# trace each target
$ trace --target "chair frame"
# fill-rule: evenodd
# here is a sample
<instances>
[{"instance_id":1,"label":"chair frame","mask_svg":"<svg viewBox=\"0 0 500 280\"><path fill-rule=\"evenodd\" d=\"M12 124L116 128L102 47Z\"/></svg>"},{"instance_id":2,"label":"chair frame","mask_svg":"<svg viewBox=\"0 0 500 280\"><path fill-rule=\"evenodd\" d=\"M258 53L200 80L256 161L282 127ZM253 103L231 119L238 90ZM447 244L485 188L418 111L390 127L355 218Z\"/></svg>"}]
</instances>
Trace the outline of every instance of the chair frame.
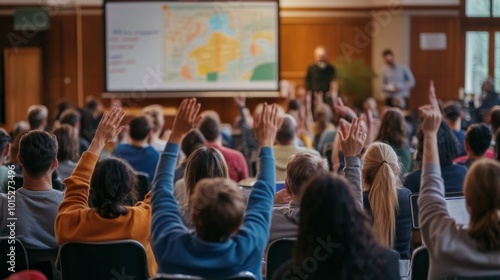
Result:
<instances>
[{"instance_id":1,"label":"chair frame","mask_svg":"<svg viewBox=\"0 0 500 280\"><path fill-rule=\"evenodd\" d=\"M278 242L287 241L296 242L297 240L297 238L281 238L279 239L273 240L268 246L266 251L265 254L265 258L266 264L265 262L266 268L266 278L267 280L270 275L269 274L268 266L269 260L268 258L269 252L271 248L274 244ZM293 248L292 251L292 256L291 256L293 259Z\"/></svg>"},{"instance_id":2,"label":"chair frame","mask_svg":"<svg viewBox=\"0 0 500 280\"><path fill-rule=\"evenodd\" d=\"M15 238L15 243L20 245L20 247L24 253L25 258L24 259L26 265L26 269L29 269L29 257L27 253L26 247L25 247L23 242L17 238ZM9 237L9 236L0 236L0 241L4 241L4 239L7 243L10 238ZM17 265L17 260L18 254L16 254L16 263Z\"/></svg>"},{"instance_id":3,"label":"chair frame","mask_svg":"<svg viewBox=\"0 0 500 280\"><path fill-rule=\"evenodd\" d=\"M149 280L157 280L168 279L189 280L229 280L240 277L248 277L248 279L257 279L255 275L253 273L246 271L244 271L230 277L218 278L203 278L198 276L179 274L166 274L160 273L155 276L150 278Z\"/></svg>"}]
</instances>

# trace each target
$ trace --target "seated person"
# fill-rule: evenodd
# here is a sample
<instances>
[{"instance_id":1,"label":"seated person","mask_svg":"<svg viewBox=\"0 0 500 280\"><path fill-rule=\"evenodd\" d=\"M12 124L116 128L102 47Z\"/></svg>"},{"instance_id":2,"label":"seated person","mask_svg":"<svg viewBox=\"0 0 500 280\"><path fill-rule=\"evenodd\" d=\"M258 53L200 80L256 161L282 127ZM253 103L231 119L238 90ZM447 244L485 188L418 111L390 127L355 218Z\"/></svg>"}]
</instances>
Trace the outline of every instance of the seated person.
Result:
<instances>
[{"instance_id":1,"label":"seated person","mask_svg":"<svg viewBox=\"0 0 500 280\"><path fill-rule=\"evenodd\" d=\"M368 147L363 157L363 178L364 194L363 203L365 209L372 219L372 225L375 239L381 244L385 246L391 247L399 253L402 259L409 259L410 255L410 244L412 235L410 201L410 191L401 185L400 176L400 164L396 153L390 146L384 143L376 142Z\"/></svg>"},{"instance_id":2,"label":"seated person","mask_svg":"<svg viewBox=\"0 0 500 280\"><path fill-rule=\"evenodd\" d=\"M275 156L276 166L276 181L283 181L285 178L285 172L287 167L288 159L292 156L300 152L309 154L314 155L319 157L321 155L315 150L297 146L296 124L295 120L292 116L287 114L284 118L282 125L278 131L276 138L277 144L273 146Z\"/></svg>"},{"instance_id":3,"label":"seated person","mask_svg":"<svg viewBox=\"0 0 500 280\"><path fill-rule=\"evenodd\" d=\"M140 116L132 119L129 124L130 129L129 134L131 142L130 144L120 144L113 150L112 155L125 160L136 170L148 174L151 182L154 178L157 163L159 158L159 153L148 143L152 130L152 124L148 116Z\"/></svg>"},{"instance_id":4,"label":"seated person","mask_svg":"<svg viewBox=\"0 0 500 280\"><path fill-rule=\"evenodd\" d=\"M206 140L206 145L213 147L220 151L224 158L226 162L229 172L229 176L233 181L238 182L248 177L249 172L246 160L242 153L236 150L225 147L222 144L222 138L221 125L219 117L214 111L209 114L205 114L202 119L198 124L198 128L202 133Z\"/></svg>"},{"instance_id":5,"label":"seated person","mask_svg":"<svg viewBox=\"0 0 500 280\"><path fill-rule=\"evenodd\" d=\"M9 135L4 129L0 128L0 193L7 193L7 190L9 178L8 179L9 174L8 173L9 169L5 164L7 163L7 159L9 155L11 146L10 142L10 138Z\"/></svg>"},{"instance_id":6,"label":"seated person","mask_svg":"<svg viewBox=\"0 0 500 280\"><path fill-rule=\"evenodd\" d=\"M104 114L89 148L82 156L71 176L64 181L66 185L65 197L60 206L55 225L56 240L60 245L69 242L94 242L133 239L141 243L146 251L150 275L155 275L157 268L150 242L151 209L150 202L151 193L147 194L144 200L132 206L136 199L137 176L131 166L124 161L116 158L108 158L98 162L99 156L106 143L112 140L123 127L119 126L125 114L120 108L115 108L110 112Z\"/></svg>"},{"instance_id":7,"label":"seated person","mask_svg":"<svg viewBox=\"0 0 500 280\"><path fill-rule=\"evenodd\" d=\"M432 90L430 96L431 105L420 108L423 119L422 127L426 143L423 156L422 184L418 202L419 209L420 229L423 241L429 249L429 279L450 279L459 276L475 279L481 276L489 276L493 279L498 279L500 272L500 164L490 159L481 159L474 163L468 172L464 185L465 203L470 214L470 219L467 227L456 223L449 213L445 196L438 149L438 134L441 118L441 112L437 103L434 90Z\"/></svg>"},{"instance_id":8,"label":"seated person","mask_svg":"<svg viewBox=\"0 0 500 280\"><path fill-rule=\"evenodd\" d=\"M58 142L58 152L57 157L59 164L57 169L59 177L63 180L69 177L75 168L77 162L79 158L79 148L78 137L74 129L69 124L63 124L56 128L53 132Z\"/></svg>"},{"instance_id":9,"label":"seated person","mask_svg":"<svg viewBox=\"0 0 500 280\"><path fill-rule=\"evenodd\" d=\"M161 139L161 134L163 133L164 125L164 120L163 107L157 104L153 104L148 106L144 108L144 114L148 115L152 121L152 131L151 136L149 140L150 144L154 149L160 153L162 153L166 145L166 141L163 139Z\"/></svg>"},{"instance_id":10,"label":"seated person","mask_svg":"<svg viewBox=\"0 0 500 280\"><path fill-rule=\"evenodd\" d=\"M22 167L23 181L23 186L15 192L15 211L8 208L9 201L13 200L13 189L8 189L8 194L0 194L0 231L4 232L9 224L8 217L12 217L10 211L14 211L16 219L15 228L16 237L23 242L24 246L31 249L45 249L58 248L54 233L54 225L59 205L63 198L63 193L53 189L52 182L52 174L58 167L57 154L58 147L55 136L46 132L39 130L35 130L25 134L20 140L18 158L19 163Z\"/></svg>"},{"instance_id":11,"label":"seated person","mask_svg":"<svg viewBox=\"0 0 500 280\"><path fill-rule=\"evenodd\" d=\"M492 134L490 130L486 125L481 123L482 124L474 124L468 127L467 131L465 136L464 145L467 155L456 159L455 158L454 162L465 166L469 169L472 163L478 159L485 157L487 152L489 151L487 158L494 158L494 152L489 149L492 137Z\"/></svg>"},{"instance_id":12,"label":"seated person","mask_svg":"<svg viewBox=\"0 0 500 280\"><path fill-rule=\"evenodd\" d=\"M45 129L48 125L48 110L46 106L42 105L33 105L28 108L27 116L29 124L29 129L32 130L45 130Z\"/></svg>"},{"instance_id":13,"label":"seated person","mask_svg":"<svg viewBox=\"0 0 500 280\"><path fill-rule=\"evenodd\" d=\"M193 129L183 138L181 145L181 149L185 156L185 160L177 167L175 171L174 182L176 182L183 179L186 167L187 160L193 151L197 149L199 145L204 145L205 139L201 132L197 129Z\"/></svg>"},{"instance_id":14,"label":"seated person","mask_svg":"<svg viewBox=\"0 0 500 280\"><path fill-rule=\"evenodd\" d=\"M286 166L285 189L279 191L279 193L284 192L291 198L291 201L287 204L283 206L274 208L272 217L269 242L282 238L295 238L297 235L297 231L299 224L299 217L300 213L299 202L299 195L302 189L302 186L311 178L316 175L329 173L328 163L325 159L315 155L300 152L290 157ZM277 198L280 194L276 194Z\"/></svg>"},{"instance_id":15,"label":"seated person","mask_svg":"<svg viewBox=\"0 0 500 280\"><path fill-rule=\"evenodd\" d=\"M443 109L444 113L444 117L447 123L452 130L454 134L458 141L458 156L463 156L467 154L464 147L465 133L462 129L462 122L463 114L462 107L460 103L456 101L450 101L445 103Z\"/></svg>"},{"instance_id":16,"label":"seated person","mask_svg":"<svg viewBox=\"0 0 500 280\"><path fill-rule=\"evenodd\" d=\"M151 238L160 273L187 274L210 278L220 278L230 276L248 270L261 280L261 261L268 239L275 185L274 162L272 147L276 133L280 125L280 120L277 116L278 109L274 104L270 109L266 104L260 117L255 121L254 128L261 149L260 154L260 171L245 209L246 200L236 183L226 178L205 179L198 183L190 202L192 222L195 226L195 233L189 231L183 226L177 203L173 195L173 181L175 164L181 139L193 126L196 121L200 106L194 98L182 102L174 121L172 133L165 151L162 155L158 167L158 174L153 183L152 205L153 209Z\"/></svg>"},{"instance_id":17,"label":"seated person","mask_svg":"<svg viewBox=\"0 0 500 280\"><path fill-rule=\"evenodd\" d=\"M75 109L70 108L63 111L60 117L60 124L68 124L72 126L73 127L78 138L79 148L79 154L81 154L88 149L88 147L90 144L88 140L84 137L80 135L81 127L81 115L79 111Z\"/></svg>"},{"instance_id":18,"label":"seated person","mask_svg":"<svg viewBox=\"0 0 500 280\"><path fill-rule=\"evenodd\" d=\"M358 133L348 135L347 139L342 136L344 144L342 148L346 156L346 176L349 169L350 177L356 180L350 182L338 176L325 174L316 176L302 188L300 205L301 209L299 217L300 221L297 240L294 250L294 256L292 260L281 267L273 276L273 280L288 279L351 279L400 280L398 254L392 250L378 243L365 214L362 209L361 180L360 159L355 156L360 154L366 140L366 134ZM310 259L314 260L315 269L311 269ZM349 167L350 163L354 164Z\"/></svg>"},{"instance_id":19,"label":"seated person","mask_svg":"<svg viewBox=\"0 0 500 280\"><path fill-rule=\"evenodd\" d=\"M332 112L329 106L324 103L320 103L317 107L314 112L314 116L315 122L312 127L312 131L314 135L313 142L313 146L323 157L325 152L327 144L331 143L335 137L335 127L331 122L332 116Z\"/></svg>"},{"instance_id":20,"label":"seated person","mask_svg":"<svg viewBox=\"0 0 500 280\"><path fill-rule=\"evenodd\" d=\"M439 142L438 143L439 149L438 149L442 173L445 188L445 192L461 192L463 188L463 185L467 171L466 167L461 165L453 164L453 159L458 155L458 143L456 138L447 124L443 121L440 126L438 133ZM403 185L414 193L418 193L420 190L421 176L422 170L420 169L406 175L404 180ZM424 136L422 130L417 133L418 140L416 161L421 163L423 154L424 142Z\"/></svg>"}]
</instances>

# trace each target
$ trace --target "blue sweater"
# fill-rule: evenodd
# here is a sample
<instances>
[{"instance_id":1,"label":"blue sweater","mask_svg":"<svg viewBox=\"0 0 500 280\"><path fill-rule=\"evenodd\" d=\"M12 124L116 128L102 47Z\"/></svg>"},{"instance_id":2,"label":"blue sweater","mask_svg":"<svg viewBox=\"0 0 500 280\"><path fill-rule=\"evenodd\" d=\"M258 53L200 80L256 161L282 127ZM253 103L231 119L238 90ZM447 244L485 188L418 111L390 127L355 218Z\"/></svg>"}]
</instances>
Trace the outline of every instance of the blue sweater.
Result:
<instances>
[{"instance_id":1,"label":"blue sweater","mask_svg":"<svg viewBox=\"0 0 500 280\"><path fill-rule=\"evenodd\" d=\"M149 179L152 181L155 175L155 171L159 158L159 153L151 146L144 147L140 147L134 146L130 144L120 144L113 150L112 155L116 157L121 158L125 160L137 171L146 173L149 175Z\"/></svg>"},{"instance_id":2,"label":"blue sweater","mask_svg":"<svg viewBox=\"0 0 500 280\"><path fill-rule=\"evenodd\" d=\"M178 206L173 193L174 184L173 182L175 165L179 148L178 144L168 143L158 165L152 191L152 219L151 240L152 246L159 268L159 273L176 273L194 275L208 278L229 276L244 271L249 271L255 274L261 280L261 261L269 235L270 222L274 197L274 185L275 173L273 152L271 147L263 147L259 153L260 165L260 172L248 201L243 223L238 232L225 242L207 242L197 238L195 234L189 232L183 225Z\"/></svg>"}]
</instances>

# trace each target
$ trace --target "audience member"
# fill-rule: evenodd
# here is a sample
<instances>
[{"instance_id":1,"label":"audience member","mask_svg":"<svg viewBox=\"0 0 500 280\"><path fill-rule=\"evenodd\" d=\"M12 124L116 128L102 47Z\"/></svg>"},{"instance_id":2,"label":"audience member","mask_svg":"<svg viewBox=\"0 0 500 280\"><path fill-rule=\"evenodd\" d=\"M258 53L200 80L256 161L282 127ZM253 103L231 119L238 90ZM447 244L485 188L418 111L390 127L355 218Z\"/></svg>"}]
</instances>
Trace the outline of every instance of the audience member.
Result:
<instances>
[{"instance_id":1,"label":"audience member","mask_svg":"<svg viewBox=\"0 0 500 280\"><path fill-rule=\"evenodd\" d=\"M496 143L499 143L499 144L495 145L495 159L500 162L500 135L500 130L497 130L495 134L495 138L494 138Z\"/></svg>"},{"instance_id":2,"label":"audience member","mask_svg":"<svg viewBox=\"0 0 500 280\"><path fill-rule=\"evenodd\" d=\"M199 181L208 178L228 178L228 170L224 159L221 153L214 147L198 146L198 148L194 150L186 161L186 167L183 180L178 181L174 186L174 194L179 204L182 219L185 226L189 228L194 228L191 218L191 210L190 203L196 187Z\"/></svg>"},{"instance_id":3,"label":"audience member","mask_svg":"<svg viewBox=\"0 0 500 280\"><path fill-rule=\"evenodd\" d=\"M412 164L411 153L409 147L405 120L400 110L396 108L388 108L384 113L381 120L380 129L376 138L375 141L379 141L388 144L395 151L401 165L401 169L399 173L403 176L412 170Z\"/></svg>"},{"instance_id":4,"label":"audience member","mask_svg":"<svg viewBox=\"0 0 500 280\"><path fill-rule=\"evenodd\" d=\"M206 145L213 147L220 151L224 158L226 162L228 168L229 176L233 181L238 182L248 177L248 169L246 160L242 153L236 150L231 149L223 146L222 143L220 121L218 115L212 114L206 114L199 123L198 128L202 133L206 140Z\"/></svg>"},{"instance_id":5,"label":"audience member","mask_svg":"<svg viewBox=\"0 0 500 280\"><path fill-rule=\"evenodd\" d=\"M491 112L490 115L490 121L491 129L492 133L495 133L500 127L500 106L497 106L493 107Z\"/></svg>"},{"instance_id":6,"label":"audience member","mask_svg":"<svg viewBox=\"0 0 500 280\"><path fill-rule=\"evenodd\" d=\"M336 132L335 128L331 122L332 116L332 112L330 108L327 104L323 103L319 103L316 108L314 112L315 122L312 127L312 131L314 136L313 141L313 146L323 157L325 154L327 145L333 142Z\"/></svg>"},{"instance_id":7,"label":"audience member","mask_svg":"<svg viewBox=\"0 0 500 280\"><path fill-rule=\"evenodd\" d=\"M477 122L481 122L486 121L486 118L490 111L495 106L500 105L500 98L495 90L494 82L492 78L487 78L483 83L481 89L481 105L476 108L476 114Z\"/></svg>"},{"instance_id":8,"label":"audience member","mask_svg":"<svg viewBox=\"0 0 500 280\"><path fill-rule=\"evenodd\" d=\"M79 111L75 109L69 109L65 110L61 115L60 120L60 124L68 124L72 126L75 131L76 134L78 139L79 151L80 154L87 150L90 143L85 137L81 136L81 115Z\"/></svg>"},{"instance_id":9,"label":"audience member","mask_svg":"<svg viewBox=\"0 0 500 280\"><path fill-rule=\"evenodd\" d=\"M316 177L307 183L302 189L300 208L298 238L295 246L293 259L281 267L275 274L273 279L342 279L391 279L395 280L400 278L398 261L399 257L397 253L380 245L377 241L371 229L366 214L362 211L361 178L361 162L358 156L361 152L367 137L355 122L358 129L352 129L345 139L341 132L343 150L346 156L346 176L355 179L349 183L344 179L337 176L324 174ZM315 269L311 271L308 260L313 258L317 260Z\"/></svg>"},{"instance_id":10,"label":"audience member","mask_svg":"<svg viewBox=\"0 0 500 280\"><path fill-rule=\"evenodd\" d=\"M19 152L20 146L20 141L23 136L29 132L29 130L24 130L19 132L13 142L12 142L10 151L8 159L9 159L8 165L12 165L14 166L14 170L17 175L22 175L22 169L17 156Z\"/></svg>"},{"instance_id":11,"label":"audience member","mask_svg":"<svg viewBox=\"0 0 500 280\"><path fill-rule=\"evenodd\" d=\"M151 241L161 273L188 274L203 277L223 277L233 275L242 271L249 271L256 275L257 279L261 279L261 261L268 238L274 192L274 161L272 147L276 133L280 125L277 107L274 105L270 108L265 104L262 115L255 121L254 130L261 147L260 156L260 171L245 210L245 198L235 182L223 178L207 179L199 181L190 200L191 218L197 234L192 234L183 226L179 212L178 205L173 195L173 180L175 163L182 137L192 128L196 120L200 106L194 99L182 101L174 122L173 130L165 151L162 155L158 167L158 175L153 183L152 205L153 209ZM210 141L217 138L218 130L213 136L206 138Z\"/></svg>"},{"instance_id":12,"label":"audience member","mask_svg":"<svg viewBox=\"0 0 500 280\"><path fill-rule=\"evenodd\" d=\"M68 124L64 124L52 131L56 137L58 144L58 150L57 157L59 164L57 168L58 173L59 177L63 180L69 177L75 168L77 162L79 158L78 139L76 132L73 127Z\"/></svg>"},{"instance_id":13,"label":"audience member","mask_svg":"<svg viewBox=\"0 0 500 280\"><path fill-rule=\"evenodd\" d=\"M456 138L448 125L443 121L440 126L438 133L438 143L439 149L438 149L441 168L445 188L445 192L461 192L463 188L463 184L465 179L465 175L467 172L467 167L453 163L453 159L457 157L458 151L458 143ZM422 162L423 150L425 143L423 132L420 130L417 134L418 141L417 148L416 160L421 168L405 176L403 185L414 193L418 193L420 190L422 169L421 162Z\"/></svg>"},{"instance_id":14,"label":"audience member","mask_svg":"<svg viewBox=\"0 0 500 280\"><path fill-rule=\"evenodd\" d=\"M296 238L299 225L299 214L300 216L299 198L302 188L310 179L317 175L329 173L328 163L325 159L310 153L300 152L290 156L286 165L285 184L285 188L277 193L275 201L284 193L286 197L289 197L289 202L283 201L278 201L278 203L288 203L279 207L274 207L272 216L269 242L282 238Z\"/></svg>"},{"instance_id":15,"label":"audience member","mask_svg":"<svg viewBox=\"0 0 500 280\"><path fill-rule=\"evenodd\" d=\"M52 174L57 169L58 165L57 157L58 149L57 141L55 136L44 131L38 130L34 130L21 137L19 147L19 152L17 156L19 163L22 167L23 181L22 187L13 192L9 190L7 194L0 194L0 231L5 231L8 227L9 223L8 218L17 218L15 225L15 229L16 237L23 243L25 247L35 249L49 249L58 247L54 234L54 222L56 218L58 207L63 198L63 193L52 188ZM10 215L11 211L8 207L11 200L15 200L15 216Z\"/></svg>"},{"instance_id":16,"label":"audience member","mask_svg":"<svg viewBox=\"0 0 500 280\"><path fill-rule=\"evenodd\" d=\"M183 179L186 167L187 161L192 152L198 148L198 146L205 144L205 139L203 135L199 130L195 128L190 131L183 139L181 145L181 149L186 159L177 167L175 171L174 182L175 183L180 180Z\"/></svg>"},{"instance_id":17,"label":"audience member","mask_svg":"<svg viewBox=\"0 0 500 280\"><path fill-rule=\"evenodd\" d=\"M460 103L456 101L450 101L445 103L443 109L444 113L444 117L448 125L452 130L458 142L458 156L463 156L467 154L464 147L465 133L462 129L462 122L463 114L462 107Z\"/></svg>"},{"instance_id":18,"label":"audience member","mask_svg":"<svg viewBox=\"0 0 500 280\"><path fill-rule=\"evenodd\" d=\"M85 107L81 111L81 135L89 141L93 140L92 139L103 112L103 106L99 99L89 95L86 99Z\"/></svg>"},{"instance_id":19,"label":"audience member","mask_svg":"<svg viewBox=\"0 0 500 280\"><path fill-rule=\"evenodd\" d=\"M99 156L106 143L112 140L122 128L120 124L125 114L120 108L115 108L104 114L89 148L82 156L71 176L64 181L66 185L65 197L60 206L55 225L56 238L59 245L68 242L89 242L108 241L128 239L135 239L143 245L146 251L150 275L155 275L157 268L150 242L151 208L150 203L151 193L147 194L144 200L134 205L136 198L137 177L131 166L124 161L116 158L108 158L98 162Z\"/></svg>"},{"instance_id":20,"label":"audience member","mask_svg":"<svg viewBox=\"0 0 500 280\"><path fill-rule=\"evenodd\" d=\"M43 130L47 127L48 123L48 110L46 106L42 105L34 105L30 106L27 113L28 121L30 128L30 130Z\"/></svg>"},{"instance_id":21,"label":"audience member","mask_svg":"<svg viewBox=\"0 0 500 280\"><path fill-rule=\"evenodd\" d=\"M376 142L368 147L363 158L364 206L372 219L372 223L375 239L383 245L394 248L400 255L402 259L408 259L412 232L411 231L410 191L401 186L400 177L400 164L397 156L393 149L387 144Z\"/></svg>"},{"instance_id":22,"label":"audience member","mask_svg":"<svg viewBox=\"0 0 500 280\"><path fill-rule=\"evenodd\" d=\"M139 116L132 119L129 124L129 134L131 143L121 144L119 145L113 150L112 155L125 160L136 170L148 174L151 181L154 179L157 163L159 158L159 154L149 143L150 136L152 132L152 123L148 116Z\"/></svg>"},{"instance_id":23,"label":"audience member","mask_svg":"<svg viewBox=\"0 0 500 280\"><path fill-rule=\"evenodd\" d=\"M442 279L460 276L468 277L493 276L498 276L500 271L500 164L488 159L483 159L473 164L467 175L464 186L465 199L470 218L468 226L459 225L449 214L444 195L445 190L441 173L441 167L438 138L441 121L441 112L438 107L434 87L431 80L429 94L431 105L422 107L420 110L423 117L422 129L426 143L424 147L422 181L421 192L418 200L420 225L423 241L429 249L429 279Z\"/></svg>"},{"instance_id":24,"label":"audience member","mask_svg":"<svg viewBox=\"0 0 500 280\"><path fill-rule=\"evenodd\" d=\"M285 173L287 168L288 160L291 156L296 154L300 152L307 153L318 156L319 158L320 154L316 150L300 147L296 144L298 139L296 134L297 128L295 120L292 116L287 114L284 118L281 126L277 133L276 140L278 145L274 145L273 148L275 157L276 167L276 181L283 181L285 178Z\"/></svg>"},{"instance_id":25,"label":"audience member","mask_svg":"<svg viewBox=\"0 0 500 280\"><path fill-rule=\"evenodd\" d=\"M150 116L152 120L152 131L151 136L149 140L150 145L157 151L160 153L162 153L166 145L167 141L160 138L163 132L164 126L164 118L163 109L161 105L156 104L150 105L144 108L144 114Z\"/></svg>"},{"instance_id":26,"label":"audience member","mask_svg":"<svg viewBox=\"0 0 500 280\"><path fill-rule=\"evenodd\" d=\"M467 168L471 168L472 163L478 159L485 157L490 158L494 158L494 152L489 149L492 137L492 134L489 128L485 124L481 123L479 124L474 124L468 127L465 137L464 144L467 155L456 159L455 162L459 164L465 165ZM487 156L486 155L487 152L489 152Z\"/></svg>"},{"instance_id":27,"label":"audience member","mask_svg":"<svg viewBox=\"0 0 500 280\"><path fill-rule=\"evenodd\" d=\"M9 178L9 168L5 165L11 149L10 138L8 134L4 129L0 128L0 193L7 193L8 184Z\"/></svg>"},{"instance_id":28,"label":"audience member","mask_svg":"<svg viewBox=\"0 0 500 280\"><path fill-rule=\"evenodd\" d=\"M237 120L237 127L240 132L241 136L241 142L233 148L239 151L243 154L247 161L247 165L252 167L249 171L250 174L254 175L254 171L253 164L257 161L259 146L253 130L254 115L256 118L262 111L262 105L259 104L254 110L253 117L250 113L250 109L246 108L246 97L239 96L234 98L236 104L238 105L240 114Z\"/></svg>"}]
</instances>

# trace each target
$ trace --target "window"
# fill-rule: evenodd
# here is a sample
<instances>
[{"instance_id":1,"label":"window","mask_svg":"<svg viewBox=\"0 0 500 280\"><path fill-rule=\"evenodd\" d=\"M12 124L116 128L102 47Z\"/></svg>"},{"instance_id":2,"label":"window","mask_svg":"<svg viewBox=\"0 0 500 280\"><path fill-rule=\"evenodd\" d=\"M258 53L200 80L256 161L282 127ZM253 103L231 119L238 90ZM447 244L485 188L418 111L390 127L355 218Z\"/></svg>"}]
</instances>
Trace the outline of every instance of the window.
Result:
<instances>
[{"instance_id":1,"label":"window","mask_svg":"<svg viewBox=\"0 0 500 280\"><path fill-rule=\"evenodd\" d=\"M485 18L492 17L500 17L500 0L465 0L465 16L468 17L487 17Z\"/></svg>"},{"instance_id":2,"label":"window","mask_svg":"<svg viewBox=\"0 0 500 280\"><path fill-rule=\"evenodd\" d=\"M484 80L488 77L489 69L489 33L481 31L468 31L466 34L466 50L465 73L465 93L480 93L481 85Z\"/></svg>"}]
</instances>

